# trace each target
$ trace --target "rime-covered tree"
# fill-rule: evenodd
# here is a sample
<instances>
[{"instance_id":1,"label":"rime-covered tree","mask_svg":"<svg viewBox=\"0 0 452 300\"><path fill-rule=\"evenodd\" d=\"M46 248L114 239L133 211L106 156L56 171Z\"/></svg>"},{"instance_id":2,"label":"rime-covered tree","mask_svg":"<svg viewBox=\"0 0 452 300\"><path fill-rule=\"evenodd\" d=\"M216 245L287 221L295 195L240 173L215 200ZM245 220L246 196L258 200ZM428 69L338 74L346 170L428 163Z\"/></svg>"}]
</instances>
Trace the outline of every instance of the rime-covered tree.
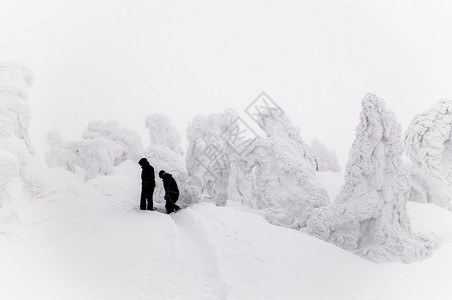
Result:
<instances>
[{"instance_id":1,"label":"rime-covered tree","mask_svg":"<svg viewBox=\"0 0 452 300\"><path fill-rule=\"evenodd\" d=\"M28 89L32 84L34 79L30 70L25 66L19 63L11 62L0 63L0 225L0 234L4 232L6 225L14 220L15 212L15 205L17 201L21 200L21 194L24 190L24 177L23 170L25 165L29 162L32 157L33 148L28 133L29 123L31 116L28 100Z\"/></svg>"},{"instance_id":2,"label":"rime-covered tree","mask_svg":"<svg viewBox=\"0 0 452 300\"><path fill-rule=\"evenodd\" d=\"M88 131L92 132L96 132L103 136L107 140L111 141L119 146L125 151L126 155L125 159L129 159L136 162L143 156L144 152L142 142L140 137L134 130L120 126L118 122L112 120L105 123L100 121L94 122L90 122L88 125Z\"/></svg>"},{"instance_id":3,"label":"rime-covered tree","mask_svg":"<svg viewBox=\"0 0 452 300\"><path fill-rule=\"evenodd\" d=\"M409 196L409 177L401 159L403 148L400 126L392 112L386 108L384 101L373 94L367 94L362 102L362 111L360 115L360 122L356 129L356 137L351 149L345 177L345 182L335 202L327 206L315 210L308 222L306 231L310 234L330 242L370 260L378 262L397 261L408 263L431 255L435 243L429 238L413 233L411 228L406 206Z\"/></svg>"},{"instance_id":4,"label":"rime-covered tree","mask_svg":"<svg viewBox=\"0 0 452 300\"><path fill-rule=\"evenodd\" d=\"M118 123L114 121L110 121L106 123L102 122L92 122L88 124L88 127L81 140L68 142L64 142L60 134L55 130L48 133L47 142L50 146L50 150L45 153L46 164L51 167L64 167L71 172L75 172L75 166L79 167L85 171L85 179L88 180L99 175L111 175L114 167L129 159L137 162L143 153L141 141L137 133L130 129L120 127Z\"/></svg>"},{"instance_id":5,"label":"rime-covered tree","mask_svg":"<svg viewBox=\"0 0 452 300\"><path fill-rule=\"evenodd\" d=\"M74 154L72 152L69 148L64 142L60 133L56 130L53 130L47 133L47 142L51 148L45 153L45 160L46 164L50 167L64 167L67 171L75 172Z\"/></svg>"},{"instance_id":6,"label":"rime-covered tree","mask_svg":"<svg viewBox=\"0 0 452 300\"><path fill-rule=\"evenodd\" d=\"M126 159L126 152L118 145L113 142L106 139L101 135L99 133L87 131L84 135L83 139L75 142L68 143L68 147L74 155L74 163L86 171L85 175L85 179L88 180L99 175L111 175L113 172L113 167L118 165Z\"/></svg>"},{"instance_id":7,"label":"rime-covered tree","mask_svg":"<svg viewBox=\"0 0 452 300\"><path fill-rule=\"evenodd\" d=\"M152 114L145 117L145 127L148 128L151 145L162 145L167 147L177 154L179 155L183 155L183 151L180 145L181 143L181 137L176 128L171 122L167 116L160 114Z\"/></svg>"},{"instance_id":8,"label":"rime-covered tree","mask_svg":"<svg viewBox=\"0 0 452 300\"><path fill-rule=\"evenodd\" d=\"M199 188L198 196L221 206L226 204L228 197L228 192L231 168L231 162L234 161L235 150L240 151L241 141L237 136L240 130L237 123L238 113L234 110L227 110L223 113L212 114L208 116L198 116L194 118L187 128L188 147L186 159L186 164L191 186L195 189Z\"/></svg>"},{"instance_id":9,"label":"rime-covered tree","mask_svg":"<svg viewBox=\"0 0 452 300\"><path fill-rule=\"evenodd\" d=\"M299 134L299 129L291 124L290 120L281 110L269 108L260 112L257 121L267 136L258 138L248 149L244 154L242 159L247 176L254 177L251 191L254 201L252 206L270 222L277 225L299 229L305 227L308 218L314 209L325 205L329 202L327 192L315 179L315 162L308 147Z\"/></svg>"},{"instance_id":10,"label":"rime-covered tree","mask_svg":"<svg viewBox=\"0 0 452 300\"><path fill-rule=\"evenodd\" d=\"M320 171L330 171L339 172L340 168L337 157L334 151L330 150L322 143L316 139L312 139L310 150L316 162L317 170Z\"/></svg>"},{"instance_id":11,"label":"rime-covered tree","mask_svg":"<svg viewBox=\"0 0 452 300\"><path fill-rule=\"evenodd\" d=\"M405 147L407 156L411 159L410 170L410 174L412 179L411 196L411 201L433 203L448 209L452 209L451 201L452 189L452 141L451 137L452 131L452 101L444 100L436 104L429 110L416 116L412 121L405 134Z\"/></svg>"}]
</instances>

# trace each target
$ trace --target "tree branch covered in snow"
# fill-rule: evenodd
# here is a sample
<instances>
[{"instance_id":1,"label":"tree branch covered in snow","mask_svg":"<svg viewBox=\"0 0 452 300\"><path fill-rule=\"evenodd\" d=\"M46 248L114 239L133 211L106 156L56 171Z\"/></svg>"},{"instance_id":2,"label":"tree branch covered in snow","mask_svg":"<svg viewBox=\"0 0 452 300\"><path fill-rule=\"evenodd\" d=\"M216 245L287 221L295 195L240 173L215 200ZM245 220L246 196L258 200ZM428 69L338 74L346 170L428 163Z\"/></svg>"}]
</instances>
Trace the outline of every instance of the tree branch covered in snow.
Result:
<instances>
[{"instance_id":1,"label":"tree branch covered in snow","mask_svg":"<svg viewBox=\"0 0 452 300\"><path fill-rule=\"evenodd\" d=\"M335 244L370 260L381 262L393 261L410 262L430 256L435 245L432 239L413 233L411 228L406 206L409 196L409 181L408 174L402 163L403 146L401 136L400 126L392 112L386 108L383 100L372 94L367 94L363 100L359 126L356 129L356 138L352 146L346 170L345 182L336 201L329 205L315 210L308 222L306 231L312 235Z\"/></svg>"},{"instance_id":2,"label":"tree branch covered in snow","mask_svg":"<svg viewBox=\"0 0 452 300\"><path fill-rule=\"evenodd\" d=\"M433 203L448 209L452 209L450 196L452 191L450 187L452 184L452 142L451 138L452 128L452 101L444 100L436 104L429 110L415 117L412 121L405 134L405 147L407 156L411 159L410 171L412 179L411 198L412 201Z\"/></svg>"}]
</instances>

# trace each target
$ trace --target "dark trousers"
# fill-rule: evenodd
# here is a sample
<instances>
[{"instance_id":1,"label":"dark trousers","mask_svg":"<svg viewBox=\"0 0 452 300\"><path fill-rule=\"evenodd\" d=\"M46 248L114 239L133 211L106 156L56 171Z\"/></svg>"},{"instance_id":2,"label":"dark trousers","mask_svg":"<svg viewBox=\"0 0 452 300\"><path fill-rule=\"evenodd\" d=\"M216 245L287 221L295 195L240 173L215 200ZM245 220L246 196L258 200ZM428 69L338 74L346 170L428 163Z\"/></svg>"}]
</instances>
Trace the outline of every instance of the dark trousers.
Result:
<instances>
[{"instance_id":1,"label":"dark trousers","mask_svg":"<svg viewBox=\"0 0 452 300\"><path fill-rule=\"evenodd\" d=\"M179 197L179 193L166 193L164 197L164 198L166 201L165 207L167 211L167 213L172 213L172 212L180 210L180 207L174 203L178 202L177 201Z\"/></svg>"},{"instance_id":2,"label":"dark trousers","mask_svg":"<svg viewBox=\"0 0 452 300\"><path fill-rule=\"evenodd\" d=\"M147 209L149 210L153 210L153 194L155 186L154 185L144 184L143 182L142 187L142 189L140 203L140 209L142 210L146 210L146 200L147 202Z\"/></svg>"}]
</instances>

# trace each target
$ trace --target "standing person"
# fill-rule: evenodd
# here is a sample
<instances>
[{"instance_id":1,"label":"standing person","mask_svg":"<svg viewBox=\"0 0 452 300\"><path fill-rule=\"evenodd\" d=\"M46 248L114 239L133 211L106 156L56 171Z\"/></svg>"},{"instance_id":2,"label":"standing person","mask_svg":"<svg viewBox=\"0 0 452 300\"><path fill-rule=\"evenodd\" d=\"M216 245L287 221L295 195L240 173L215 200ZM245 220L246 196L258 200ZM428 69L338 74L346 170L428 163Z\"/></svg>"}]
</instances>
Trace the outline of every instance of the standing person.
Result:
<instances>
[{"instance_id":1,"label":"standing person","mask_svg":"<svg viewBox=\"0 0 452 300\"><path fill-rule=\"evenodd\" d=\"M165 194L164 198L166 201L165 207L167 211L167 213L169 213L180 210L179 206L175 204L177 201L179 197L179 190L177 184L175 180L170 173L166 173L163 169L159 173L159 177L162 179L164 188L165 190Z\"/></svg>"},{"instance_id":2,"label":"standing person","mask_svg":"<svg viewBox=\"0 0 452 300\"><path fill-rule=\"evenodd\" d=\"M154 169L147 160L146 158L141 158L138 163L139 163L142 169L141 177L142 181L142 189L140 203L140 210L146 210L146 199L147 201L147 210L153 210L153 194L155 187L155 178Z\"/></svg>"}]
</instances>

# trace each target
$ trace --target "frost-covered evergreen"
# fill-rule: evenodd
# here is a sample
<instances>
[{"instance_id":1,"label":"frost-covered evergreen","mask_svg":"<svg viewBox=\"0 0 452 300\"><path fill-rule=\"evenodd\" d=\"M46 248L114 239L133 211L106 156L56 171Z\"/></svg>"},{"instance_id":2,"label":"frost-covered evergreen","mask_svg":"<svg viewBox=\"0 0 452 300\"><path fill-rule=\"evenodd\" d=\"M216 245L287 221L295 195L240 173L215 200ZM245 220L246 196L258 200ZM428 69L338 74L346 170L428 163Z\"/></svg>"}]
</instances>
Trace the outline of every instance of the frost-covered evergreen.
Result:
<instances>
[{"instance_id":1,"label":"frost-covered evergreen","mask_svg":"<svg viewBox=\"0 0 452 300\"><path fill-rule=\"evenodd\" d=\"M444 100L436 104L429 110L415 117L412 121L405 134L405 147L407 156L411 159L410 172L412 180L411 195L410 200L418 202L426 202L433 203L448 209L452 209L451 200L450 196L452 191L452 142L451 138L452 128L452 101Z\"/></svg>"},{"instance_id":2,"label":"frost-covered evergreen","mask_svg":"<svg viewBox=\"0 0 452 300\"><path fill-rule=\"evenodd\" d=\"M299 229L305 226L307 220L314 209L325 205L329 202L327 192L315 179L315 161L310 152L309 148L300 136L298 128L292 125L288 117L281 110L267 109L258 114L258 123L265 132L266 136L257 139L243 156L244 167L248 177L255 177L252 186L252 196L254 200L252 206L268 220L272 223L277 225Z\"/></svg>"},{"instance_id":3,"label":"frost-covered evergreen","mask_svg":"<svg viewBox=\"0 0 452 300\"><path fill-rule=\"evenodd\" d=\"M341 168L340 168L337 157L334 151L330 150L322 143L316 139L312 139L310 150L316 162L317 170L320 171L330 171L339 172Z\"/></svg>"},{"instance_id":4,"label":"frost-covered evergreen","mask_svg":"<svg viewBox=\"0 0 452 300\"><path fill-rule=\"evenodd\" d=\"M120 127L118 122L112 120L105 123L100 121L94 122L90 122L88 125L88 131L92 132L96 132L106 139L112 142L121 147L122 150L125 151L126 157L123 159L129 159L136 162L143 156L144 151L141 139L139 135L133 130L124 127Z\"/></svg>"},{"instance_id":5,"label":"frost-covered evergreen","mask_svg":"<svg viewBox=\"0 0 452 300\"><path fill-rule=\"evenodd\" d=\"M114 167L129 159L136 162L144 151L138 134L132 130L127 128L121 128L117 122L113 121L105 122L92 122L88 124L88 128L85 132L82 140L68 142L64 142L59 133L54 130L48 133L47 138L47 142L50 146L50 150L47 151L45 155L47 165L51 167L63 167L72 172L75 172L77 166L85 171L85 179L88 180L99 175L111 175Z\"/></svg>"},{"instance_id":6,"label":"frost-covered evergreen","mask_svg":"<svg viewBox=\"0 0 452 300\"><path fill-rule=\"evenodd\" d=\"M24 190L23 171L24 165L28 163L31 159L33 150L31 142L28 135L29 123L31 116L28 100L28 88L33 84L33 76L31 72L28 68L21 64L13 62L0 63L0 225L0 234L6 231L6 225L12 222L15 218L15 214L17 202L22 199L21 195Z\"/></svg>"},{"instance_id":7,"label":"frost-covered evergreen","mask_svg":"<svg viewBox=\"0 0 452 300\"><path fill-rule=\"evenodd\" d=\"M179 155L183 155L183 151L181 145L181 137L175 126L171 123L170 119L166 116L161 114L152 114L145 117L145 127L148 128L150 139L151 145L162 145L167 147L177 154Z\"/></svg>"},{"instance_id":8,"label":"frost-covered evergreen","mask_svg":"<svg viewBox=\"0 0 452 300\"><path fill-rule=\"evenodd\" d=\"M236 151L240 151L239 147L243 146L237 135L240 131L239 126L236 122L239 115L235 110L230 109L222 113L212 114L208 116L198 116L194 118L187 128L188 147L186 161L187 169L190 180L190 184L195 193L197 188L199 189L197 195L201 199L212 202L218 205L222 206L226 204L228 197L228 192L231 168L231 163L234 165L237 157Z\"/></svg>"},{"instance_id":9,"label":"frost-covered evergreen","mask_svg":"<svg viewBox=\"0 0 452 300\"><path fill-rule=\"evenodd\" d=\"M352 146L346 170L345 181L336 201L330 205L315 210L308 222L307 232L315 236L330 242L370 260L381 262L393 261L412 262L431 255L435 243L430 239L412 232L406 206L409 196L409 178L401 159L403 148L400 127L391 111L386 108L383 100L372 94L367 94L363 100L359 126L356 129L356 138Z\"/></svg>"},{"instance_id":10,"label":"frost-covered evergreen","mask_svg":"<svg viewBox=\"0 0 452 300\"><path fill-rule=\"evenodd\" d=\"M47 135L47 142L51 148L45 153L45 158L46 164L50 167L62 167L71 172L75 172L74 155L67 145L65 144L61 135L57 130L51 130Z\"/></svg>"}]
</instances>

